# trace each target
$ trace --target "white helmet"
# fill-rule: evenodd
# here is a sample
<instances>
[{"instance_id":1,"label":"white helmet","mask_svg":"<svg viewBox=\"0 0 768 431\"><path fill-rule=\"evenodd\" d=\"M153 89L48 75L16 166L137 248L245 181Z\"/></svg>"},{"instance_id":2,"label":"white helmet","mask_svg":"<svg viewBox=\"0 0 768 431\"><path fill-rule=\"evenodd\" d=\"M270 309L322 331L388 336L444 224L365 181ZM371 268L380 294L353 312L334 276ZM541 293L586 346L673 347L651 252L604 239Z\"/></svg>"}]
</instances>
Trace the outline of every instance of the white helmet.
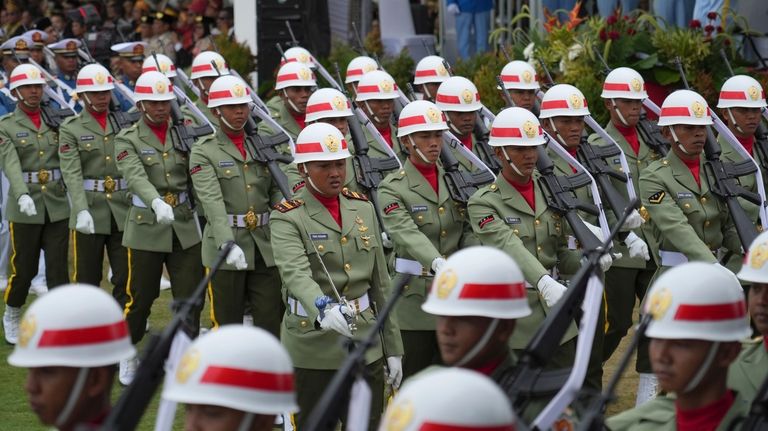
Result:
<instances>
[{"instance_id":1,"label":"white helmet","mask_svg":"<svg viewBox=\"0 0 768 431\"><path fill-rule=\"evenodd\" d=\"M541 102L539 119L543 119L561 116L585 116L590 114L585 96L578 88L568 84L557 84L550 88L544 95Z\"/></svg>"},{"instance_id":2,"label":"white helmet","mask_svg":"<svg viewBox=\"0 0 768 431\"><path fill-rule=\"evenodd\" d=\"M377 70L366 73L359 81L357 87L357 94L356 101L379 100L397 99L399 97L397 91L397 85L393 77L386 72Z\"/></svg>"},{"instance_id":3,"label":"white helmet","mask_svg":"<svg viewBox=\"0 0 768 431\"><path fill-rule=\"evenodd\" d=\"M68 284L54 289L31 304L25 313L21 322L19 340L7 361L13 366L30 368L34 367L55 366L86 368L112 365L134 356L136 352L131 342L130 335L120 307L111 296L98 287L81 284Z\"/></svg>"},{"instance_id":4,"label":"white helmet","mask_svg":"<svg viewBox=\"0 0 768 431\"><path fill-rule=\"evenodd\" d=\"M10 86L9 84L10 91L18 87L28 85L47 84L40 70L37 66L30 64L20 64L14 68L10 75L9 80Z\"/></svg>"},{"instance_id":5,"label":"white helmet","mask_svg":"<svg viewBox=\"0 0 768 431\"><path fill-rule=\"evenodd\" d=\"M299 86L310 87L317 87L315 76L311 69L302 63L296 62L289 62L280 67L277 75L275 89L280 90L289 87Z\"/></svg>"},{"instance_id":6,"label":"white helmet","mask_svg":"<svg viewBox=\"0 0 768 431\"><path fill-rule=\"evenodd\" d=\"M284 51L283 59L281 57L281 66L293 62L297 62L303 64L308 67L312 69L316 68L314 63L314 59L308 50L304 48L296 46L298 47L292 47Z\"/></svg>"},{"instance_id":7,"label":"white helmet","mask_svg":"<svg viewBox=\"0 0 768 431\"><path fill-rule=\"evenodd\" d=\"M670 339L691 339L721 342L738 341L750 335L751 331L748 324L744 294L737 278L728 270L716 265L700 262L690 262L675 267L662 274L653 284L644 303L644 312L651 314L654 318L647 328L646 335L651 338Z\"/></svg>"},{"instance_id":8,"label":"white helmet","mask_svg":"<svg viewBox=\"0 0 768 431\"><path fill-rule=\"evenodd\" d=\"M350 61L347 67L345 77L345 83L347 84L357 82L361 79L364 74L378 69L378 64L373 58L366 56L359 56Z\"/></svg>"},{"instance_id":9,"label":"white helmet","mask_svg":"<svg viewBox=\"0 0 768 431\"><path fill-rule=\"evenodd\" d=\"M229 105L248 104L252 102L250 95L250 91L247 85L238 77L231 75L226 75L218 78L212 83L209 89L208 108L218 107L224 105Z\"/></svg>"},{"instance_id":10,"label":"white helmet","mask_svg":"<svg viewBox=\"0 0 768 431\"><path fill-rule=\"evenodd\" d=\"M429 83L441 83L445 81L450 77L444 64L444 60L441 56L430 55L421 59L415 67L413 84L417 85Z\"/></svg>"},{"instance_id":11,"label":"white helmet","mask_svg":"<svg viewBox=\"0 0 768 431\"><path fill-rule=\"evenodd\" d=\"M142 73L137 80L134 91L134 99L136 102L143 101L169 101L175 99L175 95L173 91L173 87L168 77L160 72L155 71L151 72Z\"/></svg>"},{"instance_id":12,"label":"white helmet","mask_svg":"<svg viewBox=\"0 0 768 431\"><path fill-rule=\"evenodd\" d=\"M427 298L422 307L425 312L436 315L447 316L479 316L497 319L514 319L524 317L531 314L527 299L524 277L516 262L504 252L488 246L475 246L460 250L450 256L435 277Z\"/></svg>"},{"instance_id":13,"label":"white helmet","mask_svg":"<svg viewBox=\"0 0 768 431\"><path fill-rule=\"evenodd\" d=\"M745 107L748 108L762 108L766 107L765 93L758 81L751 77L746 75L736 75L726 80L721 89L717 106L719 108Z\"/></svg>"},{"instance_id":14,"label":"white helmet","mask_svg":"<svg viewBox=\"0 0 768 431\"><path fill-rule=\"evenodd\" d=\"M142 67L142 73L153 71L157 71L161 72L169 78L173 78L177 76L176 68L171 59L163 54L154 54L145 58Z\"/></svg>"},{"instance_id":15,"label":"white helmet","mask_svg":"<svg viewBox=\"0 0 768 431\"><path fill-rule=\"evenodd\" d=\"M176 367L175 378L163 389L162 398L179 403L211 405L220 406L255 414L277 414L297 411L292 363L286 351L274 336L260 328L237 325L225 325L196 339L187 349Z\"/></svg>"},{"instance_id":16,"label":"white helmet","mask_svg":"<svg viewBox=\"0 0 768 431\"><path fill-rule=\"evenodd\" d=\"M314 161L326 161L344 159L351 157L347 142L344 137L338 129L332 125L320 122L308 125L300 132L295 142L293 161L297 165L303 163Z\"/></svg>"},{"instance_id":17,"label":"white helmet","mask_svg":"<svg viewBox=\"0 0 768 431\"><path fill-rule=\"evenodd\" d=\"M379 427L379 431L410 431L477 430L514 431L516 419L507 397L498 385L489 378L477 372L455 367L431 371L415 376L407 381L388 407Z\"/></svg>"},{"instance_id":18,"label":"white helmet","mask_svg":"<svg viewBox=\"0 0 768 431\"><path fill-rule=\"evenodd\" d=\"M488 144L493 147L502 146L535 146L544 144L546 142L543 136L543 131L539 121L534 114L524 108L512 107L503 110L497 115L492 124Z\"/></svg>"},{"instance_id":19,"label":"white helmet","mask_svg":"<svg viewBox=\"0 0 768 431\"><path fill-rule=\"evenodd\" d=\"M620 67L613 70L607 75L603 85L603 89L601 94L601 98L612 99L617 98L641 100L648 98L645 87L645 82L641 75L633 69L625 67Z\"/></svg>"},{"instance_id":20,"label":"white helmet","mask_svg":"<svg viewBox=\"0 0 768 431\"><path fill-rule=\"evenodd\" d=\"M349 117L354 115L351 109L351 105L347 97L338 90L331 88L323 88L312 93L307 102L306 112L306 116L305 120L307 123L316 121L323 118L328 118Z\"/></svg>"},{"instance_id":21,"label":"white helmet","mask_svg":"<svg viewBox=\"0 0 768 431\"><path fill-rule=\"evenodd\" d=\"M658 122L658 126L670 126L679 124L698 125L712 125L713 123L710 110L705 99L696 92L689 90L677 90L669 95L662 104L661 111Z\"/></svg>"},{"instance_id":22,"label":"white helmet","mask_svg":"<svg viewBox=\"0 0 768 431\"><path fill-rule=\"evenodd\" d=\"M403 137L419 131L424 131L447 130L448 128L444 113L433 103L428 101L421 100L411 102L402 109L398 122L398 128L397 137Z\"/></svg>"},{"instance_id":23,"label":"white helmet","mask_svg":"<svg viewBox=\"0 0 768 431\"><path fill-rule=\"evenodd\" d=\"M503 67L500 75L506 89L535 90L539 89L540 87L536 71L530 64L524 61L516 60L508 63Z\"/></svg>"},{"instance_id":24,"label":"white helmet","mask_svg":"<svg viewBox=\"0 0 768 431\"><path fill-rule=\"evenodd\" d=\"M756 237L750 246L741 269L737 275L740 280L753 283L768 283L768 265L765 264L768 262L768 231L765 231Z\"/></svg>"},{"instance_id":25,"label":"white helmet","mask_svg":"<svg viewBox=\"0 0 768 431\"><path fill-rule=\"evenodd\" d=\"M219 53L211 51L203 51L194 58L191 68L191 72L189 78L193 80L204 77L216 77L229 74L229 69L223 57ZM216 64L216 68L212 67L214 62Z\"/></svg>"},{"instance_id":26,"label":"white helmet","mask_svg":"<svg viewBox=\"0 0 768 431\"><path fill-rule=\"evenodd\" d=\"M113 78L107 69L98 63L93 63L85 66L78 72L76 82L76 93L108 91L114 89L114 82Z\"/></svg>"},{"instance_id":27,"label":"white helmet","mask_svg":"<svg viewBox=\"0 0 768 431\"><path fill-rule=\"evenodd\" d=\"M435 98L436 105L443 111L460 112L471 112L480 110L482 106L479 93L474 83L468 79L460 76L454 76L441 83L437 91Z\"/></svg>"}]
</instances>

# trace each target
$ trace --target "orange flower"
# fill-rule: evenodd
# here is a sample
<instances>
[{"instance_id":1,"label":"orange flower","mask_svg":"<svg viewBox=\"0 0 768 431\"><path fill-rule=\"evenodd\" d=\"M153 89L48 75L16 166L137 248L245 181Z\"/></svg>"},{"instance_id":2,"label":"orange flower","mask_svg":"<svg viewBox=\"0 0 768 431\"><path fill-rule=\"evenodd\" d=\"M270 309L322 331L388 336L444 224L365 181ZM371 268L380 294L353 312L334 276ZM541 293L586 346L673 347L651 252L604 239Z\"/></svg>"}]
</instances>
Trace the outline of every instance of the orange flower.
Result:
<instances>
[{"instance_id":1,"label":"orange flower","mask_svg":"<svg viewBox=\"0 0 768 431\"><path fill-rule=\"evenodd\" d=\"M577 27L580 23L585 20L579 17L580 9L582 4L579 0L569 14L569 21L567 26L568 30L572 30Z\"/></svg>"}]
</instances>

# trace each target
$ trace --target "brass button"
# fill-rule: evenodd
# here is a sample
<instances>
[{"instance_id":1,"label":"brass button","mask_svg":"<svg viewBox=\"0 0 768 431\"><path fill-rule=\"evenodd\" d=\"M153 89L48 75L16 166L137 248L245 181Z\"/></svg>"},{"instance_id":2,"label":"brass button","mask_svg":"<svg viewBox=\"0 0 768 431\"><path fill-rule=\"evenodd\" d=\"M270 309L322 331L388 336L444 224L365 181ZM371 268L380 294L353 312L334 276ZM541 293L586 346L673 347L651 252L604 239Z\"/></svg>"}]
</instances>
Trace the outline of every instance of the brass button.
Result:
<instances>
[{"instance_id":1,"label":"brass button","mask_svg":"<svg viewBox=\"0 0 768 431\"><path fill-rule=\"evenodd\" d=\"M43 152L45 151L41 150L39 152L39 156L42 157L43 157L45 153Z\"/></svg>"},{"instance_id":2,"label":"brass button","mask_svg":"<svg viewBox=\"0 0 768 431\"><path fill-rule=\"evenodd\" d=\"M405 285L403 288L405 289L403 290L408 290L409 289L409 285Z\"/></svg>"},{"instance_id":3,"label":"brass button","mask_svg":"<svg viewBox=\"0 0 768 431\"><path fill-rule=\"evenodd\" d=\"M249 191L252 187L251 185L247 185L246 187Z\"/></svg>"},{"instance_id":4,"label":"brass button","mask_svg":"<svg viewBox=\"0 0 768 431\"><path fill-rule=\"evenodd\" d=\"M684 205L684 209L685 207L686 209L690 208L690 204L689 203L685 203Z\"/></svg>"},{"instance_id":5,"label":"brass button","mask_svg":"<svg viewBox=\"0 0 768 431\"><path fill-rule=\"evenodd\" d=\"M710 222L711 221L707 220L704 222L704 226L707 227L710 225Z\"/></svg>"},{"instance_id":6,"label":"brass button","mask_svg":"<svg viewBox=\"0 0 768 431\"><path fill-rule=\"evenodd\" d=\"M103 136L103 141L106 142L110 141L109 140L109 139L106 135L104 138Z\"/></svg>"},{"instance_id":7,"label":"brass button","mask_svg":"<svg viewBox=\"0 0 768 431\"><path fill-rule=\"evenodd\" d=\"M517 235L519 234L519 230L517 229L513 229L513 233Z\"/></svg>"},{"instance_id":8,"label":"brass button","mask_svg":"<svg viewBox=\"0 0 768 431\"><path fill-rule=\"evenodd\" d=\"M170 173L166 173L166 177L168 178L172 175Z\"/></svg>"},{"instance_id":9,"label":"brass button","mask_svg":"<svg viewBox=\"0 0 768 431\"><path fill-rule=\"evenodd\" d=\"M340 239L340 243L343 245L347 244L348 240L346 236L344 236Z\"/></svg>"},{"instance_id":10,"label":"brass button","mask_svg":"<svg viewBox=\"0 0 768 431\"><path fill-rule=\"evenodd\" d=\"M168 157L168 153L166 152L164 152L162 156L164 157L162 158L166 158Z\"/></svg>"},{"instance_id":11,"label":"brass button","mask_svg":"<svg viewBox=\"0 0 768 431\"><path fill-rule=\"evenodd\" d=\"M246 163L244 163L243 168L244 169L248 169L249 165Z\"/></svg>"},{"instance_id":12,"label":"brass button","mask_svg":"<svg viewBox=\"0 0 768 431\"><path fill-rule=\"evenodd\" d=\"M623 168L622 168L617 169L621 172L625 172L623 170Z\"/></svg>"},{"instance_id":13,"label":"brass button","mask_svg":"<svg viewBox=\"0 0 768 431\"><path fill-rule=\"evenodd\" d=\"M147 162L149 162L153 159L151 157L147 157Z\"/></svg>"},{"instance_id":14,"label":"brass button","mask_svg":"<svg viewBox=\"0 0 768 431\"><path fill-rule=\"evenodd\" d=\"M538 219L535 220L535 225L537 225L537 226L541 224L540 220Z\"/></svg>"},{"instance_id":15,"label":"brass button","mask_svg":"<svg viewBox=\"0 0 768 431\"><path fill-rule=\"evenodd\" d=\"M440 215L444 214L445 210L444 207L440 207L438 208L438 212Z\"/></svg>"},{"instance_id":16,"label":"brass button","mask_svg":"<svg viewBox=\"0 0 768 431\"><path fill-rule=\"evenodd\" d=\"M230 174L231 172L228 168L226 171L225 169L225 174Z\"/></svg>"},{"instance_id":17,"label":"brass button","mask_svg":"<svg viewBox=\"0 0 768 431\"><path fill-rule=\"evenodd\" d=\"M400 175L405 175L405 171L403 170L401 170L400 173Z\"/></svg>"},{"instance_id":18,"label":"brass button","mask_svg":"<svg viewBox=\"0 0 768 431\"><path fill-rule=\"evenodd\" d=\"M37 137L39 139L40 139L44 136L42 134L38 134Z\"/></svg>"},{"instance_id":19,"label":"brass button","mask_svg":"<svg viewBox=\"0 0 768 431\"><path fill-rule=\"evenodd\" d=\"M107 155L108 156L105 156L106 161L110 161L111 160L111 156Z\"/></svg>"},{"instance_id":20,"label":"brass button","mask_svg":"<svg viewBox=\"0 0 768 431\"><path fill-rule=\"evenodd\" d=\"M641 160L637 160L637 164L639 167L642 163L642 161Z\"/></svg>"},{"instance_id":21,"label":"brass button","mask_svg":"<svg viewBox=\"0 0 768 431\"><path fill-rule=\"evenodd\" d=\"M707 202L707 198L706 197L702 197L701 199L701 203L704 204Z\"/></svg>"},{"instance_id":22,"label":"brass button","mask_svg":"<svg viewBox=\"0 0 768 431\"><path fill-rule=\"evenodd\" d=\"M542 247L541 246L537 246L537 251L540 252L542 251Z\"/></svg>"},{"instance_id":23,"label":"brass button","mask_svg":"<svg viewBox=\"0 0 768 431\"><path fill-rule=\"evenodd\" d=\"M107 199L111 199L112 195L111 193L106 193L106 197Z\"/></svg>"},{"instance_id":24,"label":"brass button","mask_svg":"<svg viewBox=\"0 0 768 431\"><path fill-rule=\"evenodd\" d=\"M88 142L86 145L86 148L90 148L91 146L90 142L89 144Z\"/></svg>"},{"instance_id":25,"label":"brass button","mask_svg":"<svg viewBox=\"0 0 768 431\"><path fill-rule=\"evenodd\" d=\"M347 264L344 264L344 270L347 272L351 271L351 265L349 263L345 263Z\"/></svg>"},{"instance_id":26,"label":"brass button","mask_svg":"<svg viewBox=\"0 0 768 431\"><path fill-rule=\"evenodd\" d=\"M496 184L492 184L490 187L490 190L495 190L497 189L497 185Z\"/></svg>"},{"instance_id":27,"label":"brass button","mask_svg":"<svg viewBox=\"0 0 768 431\"><path fill-rule=\"evenodd\" d=\"M666 166L667 165L669 164L668 159L667 161L666 159L662 161L662 164Z\"/></svg>"},{"instance_id":28,"label":"brass button","mask_svg":"<svg viewBox=\"0 0 768 431\"><path fill-rule=\"evenodd\" d=\"M444 238L445 237L447 236L447 231L445 230L441 230L440 235L440 236Z\"/></svg>"},{"instance_id":29,"label":"brass button","mask_svg":"<svg viewBox=\"0 0 768 431\"><path fill-rule=\"evenodd\" d=\"M26 140L25 139L21 139L23 140L20 140L21 145L22 144L26 144Z\"/></svg>"},{"instance_id":30,"label":"brass button","mask_svg":"<svg viewBox=\"0 0 768 431\"><path fill-rule=\"evenodd\" d=\"M417 218L418 221L423 221L423 217L422 215L418 215Z\"/></svg>"},{"instance_id":31,"label":"brass button","mask_svg":"<svg viewBox=\"0 0 768 431\"><path fill-rule=\"evenodd\" d=\"M43 185L41 187L41 191L45 192L47 190L47 186Z\"/></svg>"},{"instance_id":32,"label":"brass button","mask_svg":"<svg viewBox=\"0 0 768 431\"><path fill-rule=\"evenodd\" d=\"M342 193L347 193L349 192L349 188L347 187L343 187L342 189Z\"/></svg>"},{"instance_id":33,"label":"brass button","mask_svg":"<svg viewBox=\"0 0 768 431\"><path fill-rule=\"evenodd\" d=\"M303 320L300 322L300 326L303 328L307 326L308 324L309 323L305 320Z\"/></svg>"},{"instance_id":34,"label":"brass button","mask_svg":"<svg viewBox=\"0 0 768 431\"><path fill-rule=\"evenodd\" d=\"M142 219L142 215L138 214L140 215L137 215L137 219L140 220Z\"/></svg>"},{"instance_id":35,"label":"brass button","mask_svg":"<svg viewBox=\"0 0 768 431\"><path fill-rule=\"evenodd\" d=\"M551 217L553 218L551 219L558 220L560 219L560 216L557 214L553 214Z\"/></svg>"},{"instance_id":36,"label":"brass button","mask_svg":"<svg viewBox=\"0 0 768 431\"><path fill-rule=\"evenodd\" d=\"M318 245L317 249L321 252L324 251L324 246L322 245Z\"/></svg>"},{"instance_id":37,"label":"brass button","mask_svg":"<svg viewBox=\"0 0 768 431\"><path fill-rule=\"evenodd\" d=\"M364 241L364 246L368 247L370 244L371 243L367 240Z\"/></svg>"}]
</instances>

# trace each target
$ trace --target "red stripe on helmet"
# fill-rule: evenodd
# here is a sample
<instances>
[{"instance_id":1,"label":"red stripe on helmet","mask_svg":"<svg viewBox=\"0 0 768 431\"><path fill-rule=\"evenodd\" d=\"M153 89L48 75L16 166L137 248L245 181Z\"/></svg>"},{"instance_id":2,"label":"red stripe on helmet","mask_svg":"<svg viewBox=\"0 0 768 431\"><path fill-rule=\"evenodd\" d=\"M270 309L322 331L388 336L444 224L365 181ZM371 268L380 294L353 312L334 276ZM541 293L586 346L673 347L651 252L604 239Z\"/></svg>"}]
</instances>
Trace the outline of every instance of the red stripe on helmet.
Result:
<instances>
[{"instance_id":1,"label":"red stripe on helmet","mask_svg":"<svg viewBox=\"0 0 768 431\"><path fill-rule=\"evenodd\" d=\"M419 427L419 431L515 431L515 427L511 424L507 425L487 426L475 425L459 425L431 422L425 422Z\"/></svg>"},{"instance_id":2,"label":"red stripe on helmet","mask_svg":"<svg viewBox=\"0 0 768 431\"><path fill-rule=\"evenodd\" d=\"M210 64L203 64L201 65L193 66L191 70L192 73L207 71L211 71L214 67Z\"/></svg>"},{"instance_id":3,"label":"red stripe on helmet","mask_svg":"<svg viewBox=\"0 0 768 431\"><path fill-rule=\"evenodd\" d=\"M741 91L721 91L720 94L719 98L721 99L728 100L746 100L747 98L745 92Z\"/></svg>"},{"instance_id":4,"label":"red stripe on helmet","mask_svg":"<svg viewBox=\"0 0 768 431\"><path fill-rule=\"evenodd\" d=\"M606 82L603 86L603 90L608 91L630 91L630 85L626 83L612 83Z\"/></svg>"},{"instance_id":5,"label":"red stripe on helmet","mask_svg":"<svg viewBox=\"0 0 768 431\"><path fill-rule=\"evenodd\" d=\"M422 124L426 124L427 122L423 115L415 115L417 116L405 117L400 117L398 123L398 127L405 127L417 125Z\"/></svg>"},{"instance_id":6,"label":"red stripe on helmet","mask_svg":"<svg viewBox=\"0 0 768 431\"><path fill-rule=\"evenodd\" d=\"M81 79L77 79L76 81L76 85L79 86L84 85L82 86L90 85L94 85L94 83L93 79L88 78L85 78Z\"/></svg>"},{"instance_id":7,"label":"red stripe on helmet","mask_svg":"<svg viewBox=\"0 0 768 431\"><path fill-rule=\"evenodd\" d=\"M519 75L501 75L502 81L505 82L520 82L520 78Z\"/></svg>"},{"instance_id":8,"label":"red stripe on helmet","mask_svg":"<svg viewBox=\"0 0 768 431\"><path fill-rule=\"evenodd\" d=\"M661 109L661 116L681 116L690 117L694 115L688 107L666 107ZM709 116L712 114L708 106L705 114Z\"/></svg>"},{"instance_id":9,"label":"red stripe on helmet","mask_svg":"<svg viewBox=\"0 0 768 431\"><path fill-rule=\"evenodd\" d=\"M364 70L362 68L360 69L351 69L347 71L347 77L354 76L360 76L364 74Z\"/></svg>"},{"instance_id":10,"label":"red stripe on helmet","mask_svg":"<svg viewBox=\"0 0 768 431\"><path fill-rule=\"evenodd\" d=\"M432 69L427 69L429 70L417 70L415 73L415 77L422 77L437 76L438 74L436 70Z\"/></svg>"},{"instance_id":11,"label":"red stripe on helmet","mask_svg":"<svg viewBox=\"0 0 768 431\"><path fill-rule=\"evenodd\" d=\"M230 97L232 96L230 91L228 90L222 90L218 91L214 91L209 93L209 100L213 100L218 99Z\"/></svg>"},{"instance_id":12,"label":"red stripe on helmet","mask_svg":"<svg viewBox=\"0 0 768 431\"><path fill-rule=\"evenodd\" d=\"M460 98L458 96L454 96L441 94L437 94L436 97L436 101L439 102L451 104L460 104L461 102Z\"/></svg>"},{"instance_id":13,"label":"red stripe on helmet","mask_svg":"<svg viewBox=\"0 0 768 431\"><path fill-rule=\"evenodd\" d=\"M673 320L694 321L709 321L732 320L746 317L746 306L744 300L740 300L732 303L697 305L699 304L683 304L679 305Z\"/></svg>"},{"instance_id":14,"label":"red stripe on helmet","mask_svg":"<svg viewBox=\"0 0 768 431\"><path fill-rule=\"evenodd\" d=\"M201 383L236 387L274 392L292 392L294 388L294 379L292 373L274 373L236 368L215 366L209 366L205 371L201 378Z\"/></svg>"},{"instance_id":15,"label":"red stripe on helmet","mask_svg":"<svg viewBox=\"0 0 768 431\"><path fill-rule=\"evenodd\" d=\"M290 73L292 74L287 74L279 75L277 78L277 82L281 82L289 80L299 80L299 77L297 73Z\"/></svg>"},{"instance_id":16,"label":"red stripe on helmet","mask_svg":"<svg viewBox=\"0 0 768 431\"><path fill-rule=\"evenodd\" d=\"M325 103L319 103L311 105L306 106L306 113L309 114L317 112L333 111L334 109L332 104L327 102Z\"/></svg>"},{"instance_id":17,"label":"red stripe on helmet","mask_svg":"<svg viewBox=\"0 0 768 431\"><path fill-rule=\"evenodd\" d=\"M474 283L465 283L462 288L459 294L459 298L466 299L520 299L526 297L525 287L524 283L500 283L496 284Z\"/></svg>"},{"instance_id":18,"label":"red stripe on helmet","mask_svg":"<svg viewBox=\"0 0 768 431\"><path fill-rule=\"evenodd\" d=\"M570 107L566 100L548 100L542 102L541 107L542 110L553 109L569 109Z\"/></svg>"},{"instance_id":19,"label":"red stripe on helmet","mask_svg":"<svg viewBox=\"0 0 768 431\"><path fill-rule=\"evenodd\" d=\"M11 76L10 81L11 82L15 82L21 80L28 79L28 75L26 74L18 74L20 75Z\"/></svg>"},{"instance_id":20,"label":"red stripe on helmet","mask_svg":"<svg viewBox=\"0 0 768 431\"><path fill-rule=\"evenodd\" d=\"M49 329L43 331L37 347L61 347L105 343L116 341L128 337L128 329L125 321L121 320L114 323L96 326L57 330Z\"/></svg>"},{"instance_id":21,"label":"red stripe on helmet","mask_svg":"<svg viewBox=\"0 0 768 431\"><path fill-rule=\"evenodd\" d=\"M490 136L494 137L505 138L522 138L522 133L519 128L501 127L492 127L491 131Z\"/></svg>"}]
</instances>

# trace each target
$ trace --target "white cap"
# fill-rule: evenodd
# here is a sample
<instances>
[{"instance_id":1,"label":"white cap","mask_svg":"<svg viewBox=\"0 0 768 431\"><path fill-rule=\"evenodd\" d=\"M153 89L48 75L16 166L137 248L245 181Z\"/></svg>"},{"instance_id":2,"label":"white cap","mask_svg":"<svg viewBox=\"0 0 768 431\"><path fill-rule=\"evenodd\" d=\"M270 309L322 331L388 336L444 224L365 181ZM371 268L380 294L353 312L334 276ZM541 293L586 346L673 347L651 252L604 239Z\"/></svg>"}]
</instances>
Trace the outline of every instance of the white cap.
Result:
<instances>
[{"instance_id":1,"label":"white cap","mask_svg":"<svg viewBox=\"0 0 768 431\"><path fill-rule=\"evenodd\" d=\"M231 75L226 75L218 78L212 83L209 89L209 94L207 107L212 108L224 105L230 105L247 104L252 103L248 86L241 79Z\"/></svg>"},{"instance_id":2,"label":"white cap","mask_svg":"<svg viewBox=\"0 0 768 431\"><path fill-rule=\"evenodd\" d=\"M493 147L510 146L536 146L544 144L546 141L543 136L543 131L539 121L534 114L524 108L512 107L503 110L497 115L492 124L488 144Z\"/></svg>"},{"instance_id":3,"label":"white cap","mask_svg":"<svg viewBox=\"0 0 768 431\"><path fill-rule=\"evenodd\" d=\"M737 275L740 280L755 283L768 283L768 265L765 264L768 262L768 231L765 231L756 237L750 246L743 264Z\"/></svg>"},{"instance_id":4,"label":"white cap","mask_svg":"<svg viewBox=\"0 0 768 431\"><path fill-rule=\"evenodd\" d=\"M298 47L292 47L284 51L283 59L281 57L281 66L293 62L297 62L303 64L308 67L312 69L316 67L314 63L314 59L308 50L304 48L296 46Z\"/></svg>"},{"instance_id":5,"label":"white cap","mask_svg":"<svg viewBox=\"0 0 768 431\"><path fill-rule=\"evenodd\" d=\"M10 83L9 88L12 90L18 87L29 85L37 85L41 84L45 86L46 82L39 68L37 66L30 64L20 64L14 68L10 75L9 79Z\"/></svg>"},{"instance_id":6,"label":"white cap","mask_svg":"<svg viewBox=\"0 0 768 431\"><path fill-rule=\"evenodd\" d=\"M346 69L345 84L357 82L361 79L364 74L378 69L378 64L373 58L366 56L359 56L351 60Z\"/></svg>"},{"instance_id":7,"label":"white cap","mask_svg":"<svg viewBox=\"0 0 768 431\"><path fill-rule=\"evenodd\" d=\"M158 53L145 58L142 67L142 73L153 71L158 71L164 74L169 78L173 78L177 76L176 67L169 57L163 54ZM159 71L158 69L158 63L159 65Z\"/></svg>"},{"instance_id":8,"label":"white cap","mask_svg":"<svg viewBox=\"0 0 768 431\"><path fill-rule=\"evenodd\" d=\"M762 108L766 107L765 93L759 82L750 76L742 75L735 75L727 80L722 87L719 95L718 108L744 107L749 108Z\"/></svg>"},{"instance_id":9,"label":"white cap","mask_svg":"<svg viewBox=\"0 0 768 431\"><path fill-rule=\"evenodd\" d=\"M677 90L669 95L664 101L661 107L661 111L658 122L658 126L668 126L680 124L697 125L712 125L713 123L710 110L705 99L696 92L689 90Z\"/></svg>"},{"instance_id":10,"label":"white cap","mask_svg":"<svg viewBox=\"0 0 768 431\"><path fill-rule=\"evenodd\" d=\"M416 66L414 73L414 79L413 84L418 85L428 83L442 83L450 77L444 64L444 60L441 56L429 55L420 60Z\"/></svg>"},{"instance_id":11,"label":"white cap","mask_svg":"<svg viewBox=\"0 0 768 431\"><path fill-rule=\"evenodd\" d=\"M563 116L585 116L590 114L585 96L579 89L571 85L565 84L557 84L549 89L544 95L541 102L539 119L542 119Z\"/></svg>"},{"instance_id":12,"label":"white cap","mask_svg":"<svg viewBox=\"0 0 768 431\"><path fill-rule=\"evenodd\" d=\"M168 77L161 73L155 71L151 72L142 73L137 80L134 90L134 100L137 102L146 100L149 101L167 101L174 100L176 96L173 91L173 87Z\"/></svg>"},{"instance_id":13,"label":"white cap","mask_svg":"<svg viewBox=\"0 0 768 431\"><path fill-rule=\"evenodd\" d=\"M108 91L114 89L114 81L108 70L98 63L93 63L85 66L78 72L76 82L76 93Z\"/></svg>"},{"instance_id":14,"label":"white cap","mask_svg":"<svg viewBox=\"0 0 768 431\"><path fill-rule=\"evenodd\" d=\"M436 105L445 112L449 111L456 112L471 112L480 110L482 107L480 100L480 95L474 83L468 79L460 76L453 76L439 85L435 99Z\"/></svg>"},{"instance_id":15,"label":"white cap","mask_svg":"<svg viewBox=\"0 0 768 431\"><path fill-rule=\"evenodd\" d=\"M447 130L448 128L444 113L433 103L425 100L411 102L403 108L398 119L398 126L397 137L401 137L409 135L416 132L425 131Z\"/></svg>"},{"instance_id":16,"label":"white cap","mask_svg":"<svg viewBox=\"0 0 768 431\"><path fill-rule=\"evenodd\" d=\"M299 86L310 87L317 87L315 76L311 69L302 63L296 62L290 62L280 67L277 75L275 89L280 90L289 87Z\"/></svg>"},{"instance_id":17,"label":"white cap","mask_svg":"<svg viewBox=\"0 0 768 431\"><path fill-rule=\"evenodd\" d=\"M397 99L399 97L397 91L397 85L393 77L386 72L377 70L366 73L359 81L357 87L357 94L356 101L381 100Z\"/></svg>"},{"instance_id":18,"label":"white cap","mask_svg":"<svg viewBox=\"0 0 768 431\"><path fill-rule=\"evenodd\" d=\"M351 109L351 104L345 95L336 89L330 88L323 88L312 93L307 102L305 122L313 122L323 118L328 118L349 117L354 115Z\"/></svg>"},{"instance_id":19,"label":"white cap","mask_svg":"<svg viewBox=\"0 0 768 431\"><path fill-rule=\"evenodd\" d=\"M195 57L192 63L190 76L188 77L192 80L204 77L217 77L229 74L229 69L224 58L219 53L211 51L203 51ZM214 68L212 63L216 63L216 68Z\"/></svg>"},{"instance_id":20,"label":"white cap","mask_svg":"<svg viewBox=\"0 0 768 431\"><path fill-rule=\"evenodd\" d=\"M539 89L540 86L536 71L529 63L519 60L515 60L506 64L502 69L500 76L506 89L535 90Z\"/></svg>"},{"instance_id":21,"label":"white cap","mask_svg":"<svg viewBox=\"0 0 768 431\"><path fill-rule=\"evenodd\" d=\"M326 161L344 159L351 157L347 142L344 137L338 129L330 124L320 122L308 125L300 132L295 142L295 146L293 149L293 163L298 164L314 161Z\"/></svg>"},{"instance_id":22,"label":"white cap","mask_svg":"<svg viewBox=\"0 0 768 431\"><path fill-rule=\"evenodd\" d=\"M618 98L640 100L648 98L644 80L640 74L633 69L625 67L619 67L611 71L607 76L604 82L602 91L601 98L611 99Z\"/></svg>"}]
</instances>

